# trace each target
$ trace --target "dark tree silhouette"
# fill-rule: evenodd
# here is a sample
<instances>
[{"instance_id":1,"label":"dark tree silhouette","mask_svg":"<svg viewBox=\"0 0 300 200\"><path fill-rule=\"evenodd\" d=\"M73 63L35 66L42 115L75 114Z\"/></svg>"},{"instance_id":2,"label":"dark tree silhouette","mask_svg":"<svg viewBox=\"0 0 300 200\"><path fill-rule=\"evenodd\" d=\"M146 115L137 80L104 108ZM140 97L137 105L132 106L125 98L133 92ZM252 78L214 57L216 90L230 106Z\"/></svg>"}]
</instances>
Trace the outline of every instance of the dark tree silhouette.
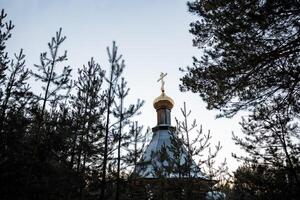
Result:
<instances>
[{"instance_id":1,"label":"dark tree silhouette","mask_svg":"<svg viewBox=\"0 0 300 200\"><path fill-rule=\"evenodd\" d=\"M123 133L123 128L129 124L130 117L131 118L136 115L140 114L140 109L143 105L145 101L138 100L136 104L132 104L127 108L125 107L124 102L125 98L128 96L129 90L127 87L127 83L124 78L121 78L121 80L117 87L115 91L115 94L117 98L114 102L115 108L113 111L114 117L119 121L116 125L116 129L118 130L116 135L117 147L117 179L116 194L115 199L118 200L120 199L120 183L121 161L124 160L121 156L121 148L127 145L128 139L130 139L130 135L126 134ZM118 101L120 102L115 102Z\"/></svg>"},{"instance_id":2,"label":"dark tree silhouette","mask_svg":"<svg viewBox=\"0 0 300 200\"><path fill-rule=\"evenodd\" d=\"M298 189L292 188L284 181L286 177L286 173L285 172L266 165L256 165L245 164L239 167L234 174L234 183L228 196L229 199L238 200L242 199L243 200L260 200L264 199L269 200L294 199L298 199L294 192Z\"/></svg>"},{"instance_id":3,"label":"dark tree silhouette","mask_svg":"<svg viewBox=\"0 0 300 200\"><path fill-rule=\"evenodd\" d=\"M35 124L35 116L38 112L38 106L35 102L29 89L31 89L26 82L30 76L29 72L25 65L25 57L22 50L12 58L9 58L5 52L5 42L10 36L10 32L14 26L10 23L4 23L3 19L6 15L2 10L1 19L1 69L5 69L2 74L0 86L1 90L0 106L1 112L1 144L0 153L1 157L0 170L0 182L4 183L0 190L1 199L32 199L36 198L41 199L57 197L60 196L66 199L70 195L70 191L75 192L65 182L74 181L72 173L65 168L64 164L62 144L64 144L64 135L57 135L59 131L53 132L56 128L61 127L60 123L63 115L58 115L56 111L45 122L44 126L47 131L47 137L42 137L37 141L35 137L37 124Z\"/></svg>"},{"instance_id":4,"label":"dark tree silhouette","mask_svg":"<svg viewBox=\"0 0 300 200\"><path fill-rule=\"evenodd\" d=\"M44 94L37 96L38 101L42 101L41 116L41 121L43 121L43 115L45 111L47 102L56 103L56 101L60 100L65 97L61 93L60 95L60 90L69 89L70 87L70 76L71 70L70 66L65 66L60 74L57 74L56 68L58 64L63 62L67 60L67 51L65 51L63 55L59 55L59 48L64 41L65 41L66 37L61 35L61 27L57 33L56 31L56 36L51 39L51 42L48 43L49 53L45 52L40 54L40 64L36 64L35 66L39 72L32 72L33 76L38 80L39 80L46 85L41 86Z\"/></svg>"},{"instance_id":5,"label":"dark tree silhouette","mask_svg":"<svg viewBox=\"0 0 300 200\"><path fill-rule=\"evenodd\" d=\"M288 103L295 116L299 112L300 70L299 71L300 46L299 9L300 5L299 1L292 0L286 1L262 1L258 0L252 1L216 1L208 0L206 1L197 1L188 3L189 11L200 17L198 21L191 23L190 31L195 37L193 41L194 45L202 50L203 55L200 59L194 58L193 66L186 69L186 73L182 79L181 89L198 93L207 104L208 109L221 109L224 116L231 116L241 109L255 106L261 102L267 102L275 96L280 96L283 102Z\"/></svg>"},{"instance_id":6,"label":"dark tree silhouette","mask_svg":"<svg viewBox=\"0 0 300 200\"><path fill-rule=\"evenodd\" d=\"M9 56L8 58L8 53L5 51L6 45L7 40L11 37L11 31L13 30L14 26L11 21L5 21L5 19L7 16L7 15L2 8L0 16L0 31L1 29L0 36L0 84L2 85L4 81L6 78L5 71L8 67L8 63L10 62ZM1 90L0 93L0 100L2 96L3 95Z\"/></svg>"},{"instance_id":7,"label":"dark tree silhouette","mask_svg":"<svg viewBox=\"0 0 300 200\"><path fill-rule=\"evenodd\" d=\"M195 36L193 41L195 46L202 49L203 55L200 59L194 58L193 66L186 69L186 73L181 80L181 91L189 90L199 94L206 103L209 109L218 109L222 112L219 116L231 117L241 110L247 110L251 112L248 119L243 120L241 124L246 138L239 138L234 135L234 140L249 154L245 156L234 156L246 161L260 164L267 168L272 167L270 171L277 179L283 176L276 176L276 171L285 172L287 177L277 182L285 182L293 190L292 195L296 192L295 188L299 188L299 130L298 123L299 119L300 71L299 59L300 53L300 18L299 1L217 1L207 1L196 1L188 3L189 11L196 14L201 18L197 21L192 23L190 32Z\"/></svg>"},{"instance_id":8,"label":"dark tree silhouette","mask_svg":"<svg viewBox=\"0 0 300 200\"><path fill-rule=\"evenodd\" d=\"M241 123L242 128L245 138L240 138L234 135L233 136L234 141L243 149L247 152L247 156L239 156L234 153L234 157L253 163L261 163L261 165L271 166L274 172L276 168L281 173L285 172L287 177L282 180L277 181L286 181L286 185L289 185L290 189L299 187L300 155L299 143L300 139L298 125L290 118L286 108L287 105L282 105L280 101L274 101L273 104L263 105L256 108L253 113L248 119L244 119Z\"/></svg>"},{"instance_id":9,"label":"dark tree silhouette","mask_svg":"<svg viewBox=\"0 0 300 200\"><path fill-rule=\"evenodd\" d=\"M122 199L130 196L130 191L127 187L131 173L132 165L136 163L142 152L145 142L137 124L130 128L132 117L138 115L144 102L139 100L135 103L124 104L129 91L125 79L121 77L125 64L118 52L114 41L111 49L107 48L109 57L110 71L108 75L92 58L88 63L78 70L78 77L74 84L71 78L71 68L67 66L60 67L67 59L67 53L60 54L60 48L66 38L60 29L48 44L49 51L40 54L40 64L36 65L37 71L31 73L25 66L25 56L22 49L10 59L6 51L6 44L14 27L10 21L6 21L6 15L3 9L0 15L0 151L0 182L3 183L0 188L1 199L49 199L102 199L111 198ZM32 93L30 89L30 77L41 84L42 94ZM123 157L128 153L128 157Z\"/></svg>"},{"instance_id":10,"label":"dark tree silhouette","mask_svg":"<svg viewBox=\"0 0 300 200\"><path fill-rule=\"evenodd\" d=\"M74 166L78 174L83 175L86 180L80 187L81 199L84 195L84 189L89 181L90 182L88 175L95 159L101 161L101 154L103 147L98 143L103 140L104 123L103 125L105 106L104 96L102 90L105 73L105 71L91 58L87 65L78 70L78 79L75 83L75 88L77 91L77 95L72 97L71 105L72 105L73 124L72 135L70 162L71 166L76 165Z\"/></svg>"},{"instance_id":11,"label":"dark tree silhouette","mask_svg":"<svg viewBox=\"0 0 300 200\"><path fill-rule=\"evenodd\" d=\"M3 83L3 98L1 103L0 126L0 130L2 130L6 124L7 116L7 112L15 112L19 110L24 110L27 104L32 98L32 94L29 86L26 82L29 77L29 70L25 68L25 57L22 48L17 56L15 53L15 60L11 60L9 68L7 68L6 79ZM4 141L3 147L7 146L8 132L4 132Z\"/></svg>"},{"instance_id":12,"label":"dark tree silhouette","mask_svg":"<svg viewBox=\"0 0 300 200\"><path fill-rule=\"evenodd\" d=\"M106 182L108 158L110 150L109 149L109 138L111 137L110 132L112 127L111 124L111 117L112 107L114 100L114 94L118 80L120 77L122 73L125 66L124 62L125 61L120 59L122 59L122 55L118 55L117 48L114 41L113 44L111 51L107 46L108 57L109 55L110 72L108 76L109 77L104 79L108 82L108 88L106 91L106 109L107 107L106 114L105 130L104 143L103 163L102 168L102 175L101 192L100 199L105 199L106 187Z\"/></svg>"}]
</instances>

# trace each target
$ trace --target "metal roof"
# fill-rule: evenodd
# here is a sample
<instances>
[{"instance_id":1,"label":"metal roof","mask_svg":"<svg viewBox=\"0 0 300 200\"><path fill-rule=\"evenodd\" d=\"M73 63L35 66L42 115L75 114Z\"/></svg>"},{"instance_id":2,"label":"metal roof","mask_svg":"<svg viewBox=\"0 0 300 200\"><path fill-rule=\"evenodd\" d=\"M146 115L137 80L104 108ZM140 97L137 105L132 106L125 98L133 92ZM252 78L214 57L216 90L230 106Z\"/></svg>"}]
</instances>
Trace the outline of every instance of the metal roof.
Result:
<instances>
[{"instance_id":1,"label":"metal roof","mask_svg":"<svg viewBox=\"0 0 300 200\"><path fill-rule=\"evenodd\" d=\"M157 178L157 169L164 166L168 166L168 162L166 161L161 162L158 156L158 151L159 153L164 146L167 150L168 158L173 158L173 152L169 151L169 147L173 144L171 144L172 137L175 133L171 129L173 127L168 128L168 124L163 126L158 126L152 129L156 131L154 131L152 139L145 151L138 166L137 165L135 169L135 173L140 177L145 178ZM194 161L192 161L191 171L190 176L197 178L202 178L206 179L206 178L201 171ZM187 154L188 156L187 150L183 147L181 147L180 160L180 165L184 165L187 159ZM173 172L175 173L166 174L166 177L172 178L179 177L179 173ZM167 131L163 129L159 127L167 127Z\"/></svg>"}]
</instances>

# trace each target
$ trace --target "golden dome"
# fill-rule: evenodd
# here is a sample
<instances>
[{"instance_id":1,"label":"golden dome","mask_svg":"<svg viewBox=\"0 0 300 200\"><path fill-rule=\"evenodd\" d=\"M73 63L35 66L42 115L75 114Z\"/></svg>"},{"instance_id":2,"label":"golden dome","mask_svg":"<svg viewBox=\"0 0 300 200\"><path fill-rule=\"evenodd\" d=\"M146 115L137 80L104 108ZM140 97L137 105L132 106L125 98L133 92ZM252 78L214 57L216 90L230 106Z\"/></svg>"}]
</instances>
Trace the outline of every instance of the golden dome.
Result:
<instances>
[{"instance_id":1,"label":"golden dome","mask_svg":"<svg viewBox=\"0 0 300 200\"><path fill-rule=\"evenodd\" d=\"M153 103L153 105L156 110L162 108L172 109L174 105L174 103L173 99L169 97L163 92L162 91L161 95L156 98L155 99Z\"/></svg>"}]
</instances>

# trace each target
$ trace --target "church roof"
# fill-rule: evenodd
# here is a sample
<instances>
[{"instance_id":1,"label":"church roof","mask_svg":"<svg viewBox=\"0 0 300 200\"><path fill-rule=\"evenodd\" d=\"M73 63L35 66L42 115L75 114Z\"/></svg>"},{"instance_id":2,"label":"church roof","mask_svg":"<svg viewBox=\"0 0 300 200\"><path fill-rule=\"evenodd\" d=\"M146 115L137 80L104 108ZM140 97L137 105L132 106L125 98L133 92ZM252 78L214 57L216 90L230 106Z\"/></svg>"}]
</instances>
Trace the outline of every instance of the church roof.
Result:
<instances>
[{"instance_id":1,"label":"church roof","mask_svg":"<svg viewBox=\"0 0 300 200\"><path fill-rule=\"evenodd\" d=\"M153 137L142 157L140 165L136 167L135 171L139 177L148 178L157 178L157 169L164 166L167 167L168 163L167 161L161 162L157 154L159 152L165 147L167 151L168 157L169 159L173 159L174 156L172 151L167 150L171 145L172 135L175 134L172 130L173 127L170 127L162 125L154 128L158 129L154 132ZM206 178L198 167L194 161L192 161L191 170L191 177L200 178ZM184 165L187 160L187 151L183 146L181 149L180 161L180 165ZM173 172L173 173L169 174L169 178L179 177L179 173Z\"/></svg>"},{"instance_id":2,"label":"church roof","mask_svg":"<svg viewBox=\"0 0 300 200\"><path fill-rule=\"evenodd\" d=\"M173 145L172 141L175 136L176 138L175 128L171 126L171 110L174 106L174 102L172 98L168 97L165 93L164 86L164 82L163 78L168 74L161 73L160 78L161 79L157 80L162 82L161 91L161 95L157 97L154 101L153 105L156 110L157 114L157 126L152 129L153 133L152 139L145 151L139 163L135 168L135 174L143 178L157 178L159 173L163 171L164 175L168 178L172 178L179 177L179 173L175 166L178 165L177 168L183 168L183 166L187 166L186 162L188 161L188 152L184 146L177 147L179 151L175 154L172 150ZM200 178L207 179L193 160L190 166L189 174L191 177ZM165 156L166 157L162 158L162 150L164 150ZM180 175L182 177L187 177L185 173Z\"/></svg>"}]
</instances>

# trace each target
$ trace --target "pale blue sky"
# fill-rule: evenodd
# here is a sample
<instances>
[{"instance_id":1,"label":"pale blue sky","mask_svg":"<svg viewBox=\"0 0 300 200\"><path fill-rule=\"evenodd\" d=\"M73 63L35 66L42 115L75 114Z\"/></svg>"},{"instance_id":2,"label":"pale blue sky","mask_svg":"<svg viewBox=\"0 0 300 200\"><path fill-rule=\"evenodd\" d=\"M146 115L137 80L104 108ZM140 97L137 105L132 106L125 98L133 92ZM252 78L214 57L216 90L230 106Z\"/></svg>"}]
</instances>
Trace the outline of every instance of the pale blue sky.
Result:
<instances>
[{"instance_id":1,"label":"pale blue sky","mask_svg":"<svg viewBox=\"0 0 300 200\"><path fill-rule=\"evenodd\" d=\"M235 160L231 158L231 152L241 151L233 143L231 136L232 130L239 135L240 129L238 125L239 117L231 119L215 119L216 111L208 111L202 101L197 95L189 93L181 93L178 88L180 78L183 74L177 69L192 64L192 56L200 56L201 52L196 48L192 46L192 35L188 32L190 23L198 18L187 12L186 0L77 0L0 0L0 5L8 14L8 19L12 20L15 26L12 37L8 44L8 49L10 54L23 48L27 58L27 66L32 69L33 63L38 63L39 53L47 49L47 43L61 26L67 39L61 50L68 49L68 63L74 70L74 78L79 67L86 63L93 56L103 68L107 69L107 63L106 46L110 46L113 40L115 40L126 63L125 76L131 91L129 101L134 101L138 98L144 99L146 103L142 110L142 115L137 118L142 125L152 127L156 124L156 114L152 104L154 98L160 94L160 85L156 82L161 71L168 73L166 80L166 93L175 100L175 106L172 112L172 123L175 123L174 116L180 116L180 108L185 100L188 107L192 109L193 117L197 118L198 124L202 124L205 131L210 130L213 137L213 144L220 140L223 147L219 159L226 157L232 170L238 165ZM36 84L33 88L39 88Z\"/></svg>"}]
</instances>

